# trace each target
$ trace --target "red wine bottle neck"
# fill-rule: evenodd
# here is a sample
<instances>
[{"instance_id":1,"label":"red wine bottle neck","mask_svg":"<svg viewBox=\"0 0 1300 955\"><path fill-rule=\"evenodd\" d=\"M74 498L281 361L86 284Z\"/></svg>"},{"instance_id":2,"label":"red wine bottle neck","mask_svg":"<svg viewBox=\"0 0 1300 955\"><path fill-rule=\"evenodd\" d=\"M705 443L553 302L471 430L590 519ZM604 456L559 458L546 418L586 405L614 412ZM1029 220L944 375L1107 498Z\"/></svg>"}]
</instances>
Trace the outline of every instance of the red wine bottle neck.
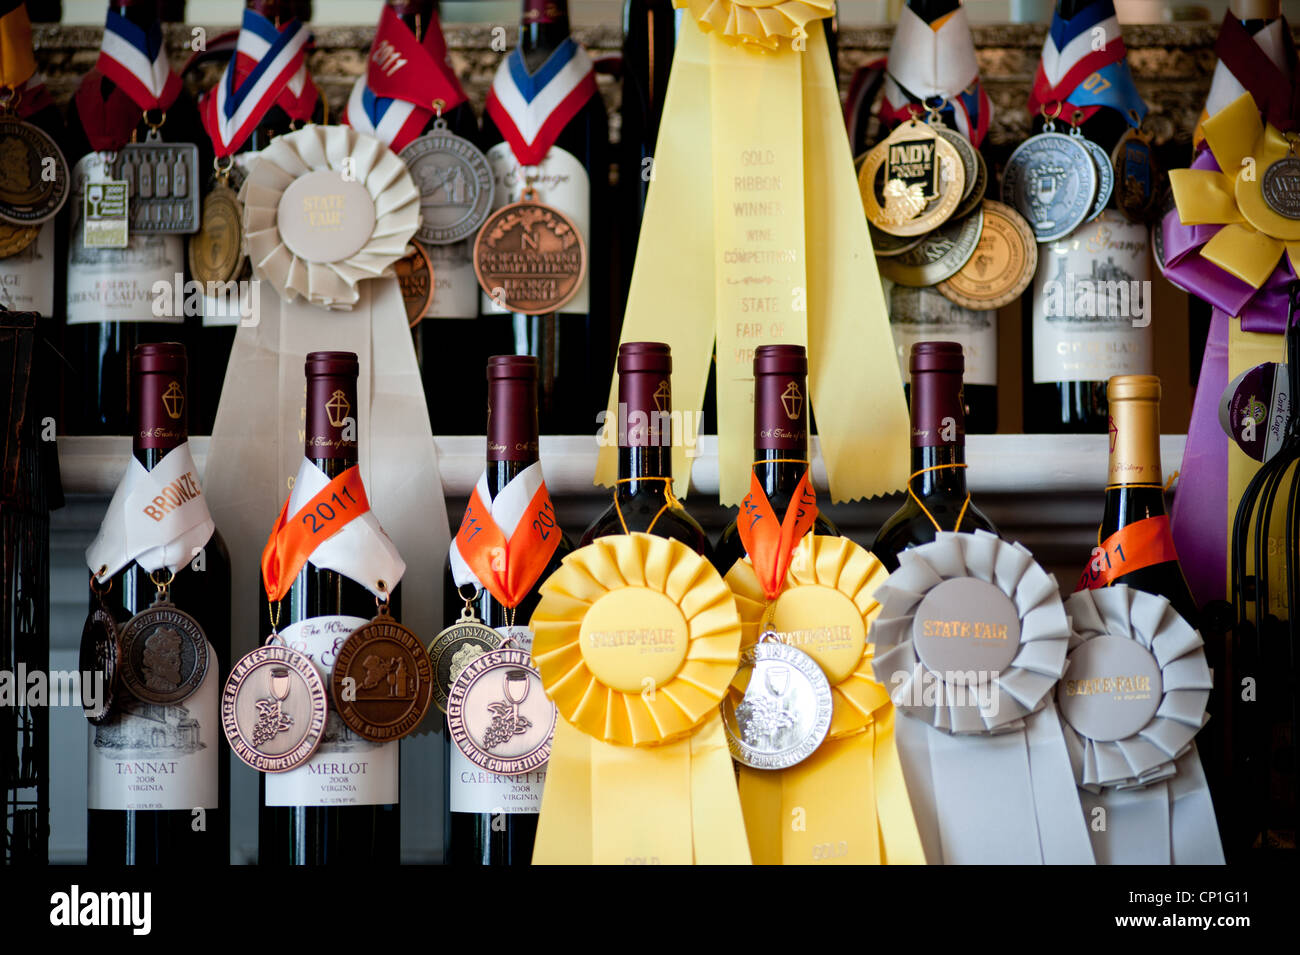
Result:
<instances>
[{"instance_id":1,"label":"red wine bottle neck","mask_svg":"<svg viewBox=\"0 0 1300 955\"><path fill-rule=\"evenodd\" d=\"M261 15L279 27L286 23L294 18L293 5L287 0L247 0L245 7Z\"/></svg>"},{"instance_id":2,"label":"red wine bottle neck","mask_svg":"<svg viewBox=\"0 0 1300 955\"><path fill-rule=\"evenodd\" d=\"M775 365L779 359L761 358L756 363L755 386L755 425L753 470L768 497L791 496L808 467L809 455L809 423L806 374L798 369L806 368L801 350L796 367L783 369L762 368L764 361Z\"/></svg>"},{"instance_id":3,"label":"red wine bottle neck","mask_svg":"<svg viewBox=\"0 0 1300 955\"><path fill-rule=\"evenodd\" d=\"M570 29L567 0L524 0L520 34L520 45L522 53L532 61L533 55L550 55L570 34ZM529 68L536 69L530 61Z\"/></svg>"},{"instance_id":4,"label":"red wine bottle neck","mask_svg":"<svg viewBox=\"0 0 1300 955\"><path fill-rule=\"evenodd\" d=\"M160 21L160 6L158 0L110 0L109 9L118 11L132 23L146 28Z\"/></svg>"},{"instance_id":5,"label":"red wine bottle neck","mask_svg":"<svg viewBox=\"0 0 1300 955\"><path fill-rule=\"evenodd\" d=\"M305 456L319 465L324 461L336 462L341 466L339 470L356 463L358 450L357 395L357 377L339 374L308 377L304 419L305 427ZM335 472L325 469L332 477Z\"/></svg>"},{"instance_id":6,"label":"red wine bottle neck","mask_svg":"<svg viewBox=\"0 0 1300 955\"><path fill-rule=\"evenodd\" d=\"M398 17L411 31L417 40L422 40L437 12L438 7L437 0L388 0L388 5Z\"/></svg>"},{"instance_id":7,"label":"red wine bottle neck","mask_svg":"<svg viewBox=\"0 0 1300 955\"><path fill-rule=\"evenodd\" d=\"M130 390L133 455L150 471L169 452L187 440L188 397L186 383L187 366L184 348L174 343L140 345L132 355Z\"/></svg>"},{"instance_id":8,"label":"red wine bottle neck","mask_svg":"<svg viewBox=\"0 0 1300 955\"><path fill-rule=\"evenodd\" d=\"M911 490L918 496L923 498L936 495L965 495L968 487L966 475L964 444L957 443L949 445L913 447L911 455Z\"/></svg>"}]
</instances>

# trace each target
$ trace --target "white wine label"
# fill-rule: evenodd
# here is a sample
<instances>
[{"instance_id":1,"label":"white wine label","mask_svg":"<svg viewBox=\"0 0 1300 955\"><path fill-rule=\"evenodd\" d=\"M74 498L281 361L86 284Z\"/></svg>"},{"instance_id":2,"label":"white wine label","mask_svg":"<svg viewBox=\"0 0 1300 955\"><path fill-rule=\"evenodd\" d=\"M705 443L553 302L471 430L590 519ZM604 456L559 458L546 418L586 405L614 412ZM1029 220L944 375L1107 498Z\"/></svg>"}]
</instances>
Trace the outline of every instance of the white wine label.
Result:
<instances>
[{"instance_id":1,"label":"white wine label","mask_svg":"<svg viewBox=\"0 0 1300 955\"><path fill-rule=\"evenodd\" d=\"M486 154L493 171L495 186L493 211L521 199L529 182L535 188L537 200L562 212L572 220L582 237L589 256L591 252L590 184L587 170L573 155L558 147L552 147L542 162L536 166L522 167L515 157L509 144L502 142L493 147ZM590 268L588 269L575 296L561 311L568 313L585 313L589 311ZM483 294L481 308L484 315L506 315L509 311Z\"/></svg>"},{"instance_id":2,"label":"white wine label","mask_svg":"<svg viewBox=\"0 0 1300 955\"><path fill-rule=\"evenodd\" d=\"M450 811L465 813L539 813L546 768L544 764L534 771L517 776L508 776L491 773L473 764L455 744L449 742L450 760ZM532 634L528 627L516 625L494 628L505 638L511 639L515 647L531 653Z\"/></svg>"},{"instance_id":3,"label":"white wine label","mask_svg":"<svg viewBox=\"0 0 1300 955\"><path fill-rule=\"evenodd\" d=\"M953 303L933 288L894 285L889 295L891 328L904 382L909 381L909 357L913 344L924 341L950 341L962 344L965 361L964 383L970 385L997 385L997 311L974 311Z\"/></svg>"},{"instance_id":4,"label":"white wine label","mask_svg":"<svg viewBox=\"0 0 1300 955\"><path fill-rule=\"evenodd\" d=\"M439 245L421 245L429 258L434 278L434 295L425 313L425 318L453 318L470 319L478 317L481 291L473 265L472 253L473 243L472 239L461 242Z\"/></svg>"},{"instance_id":5,"label":"white wine label","mask_svg":"<svg viewBox=\"0 0 1300 955\"><path fill-rule=\"evenodd\" d=\"M184 241L180 235L151 235L132 233L125 248L88 248L84 243L83 224L86 185L103 176L104 160L100 153L91 153L81 159L73 170L73 189L69 207L72 211L68 247L67 300L67 324L131 322L183 323L185 315L157 316L152 306L159 286L171 300L177 275L185 272Z\"/></svg>"},{"instance_id":6,"label":"white wine label","mask_svg":"<svg viewBox=\"0 0 1300 955\"><path fill-rule=\"evenodd\" d=\"M321 742L315 754L303 765L287 772L265 774L265 805L270 806L314 806L389 805L399 802L399 743L374 744L359 736L346 726L331 705ZM288 646L310 657L328 686L337 655L347 637L368 620L350 616L322 616L296 622L284 628L280 634Z\"/></svg>"},{"instance_id":7,"label":"white wine label","mask_svg":"<svg viewBox=\"0 0 1300 955\"><path fill-rule=\"evenodd\" d=\"M1153 373L1151 264L1148 232L1143 224L1130 222L1119 213L1109 209L1062 240L1040 246L1039 263L1033 286L1033 382L1104 381L1115 375Z\"/></svg>"},{"instance_id":8,"label":"white wine label","mask_svg":"<svg viewBox=\"0 0 1300 955\"><path fill-rule=\"evenodd\" d=\"M104 724L89 726L88 769L88 808L100 810L183 810L219 808L218 759L223 757L218 702L220 687L219 667L212 665L195 693L179 705L149 704L121 695L121 711ZM209 643L209 657L215 660L215 651Z\"/></svg>"},{"instance_id":9,"label":"white wine label","mask_svg":"<svg viewBox=\"0 0 1300 955\"><path fill-rule=\"evenodd\" d=\"M33 311L48 317L54 315L55 249L55 222L51 219L40 226L36 239L16 254L0 259L0 299L9 309L17 311Z\"/></svg>"}]
</instances>

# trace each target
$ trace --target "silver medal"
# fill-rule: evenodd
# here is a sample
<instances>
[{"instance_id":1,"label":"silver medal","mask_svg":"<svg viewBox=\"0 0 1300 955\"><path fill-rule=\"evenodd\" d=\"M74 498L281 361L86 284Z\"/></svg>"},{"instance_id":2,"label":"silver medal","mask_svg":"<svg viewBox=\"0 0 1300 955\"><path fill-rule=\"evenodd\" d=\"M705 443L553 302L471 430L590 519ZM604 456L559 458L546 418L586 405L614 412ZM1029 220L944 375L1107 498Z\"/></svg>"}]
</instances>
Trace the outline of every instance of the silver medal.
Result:
<instances>
[{"instance_id":1,"label":"silver medal","mask_svg":"<svg viewBox=\"0 0 1300 955\"><path fill-rule=\"evenodd\" d=\"M1089 217L1097 191L1098 179L1097 168L1088 149L1075 137L1054 132L1049 124L1046 131L1027 140L1013 152L1005 168L1002 186L1002 200L1016 209L1028 220L1039 243L1054 241L1069 234Z\"/></svg>"},{"instance_id":2,"label":"silver medal","mask_svg":"<svg viewBox=\"0 0 1300 955\"><path fill-rule=\"evenodd\" d=\"M1266 204L1277 214L1289 219L1300 219L1300 158L1291 155L1271 163L1264 173L1261 182L1261 190Z\"/></svg>"},{"instance_id":3,"label":"silver medal","mask_svg":"<svg viewBox=\"0 0 1300 955\"><path fill-rule=\"evenodd\" d=\"M199 230L201 208L198 181L199 151L194 143L164 142L152 132L146 142L128 144L117 151L109 170L109 179L127 182L130 232L138 234L192 234Z\"/></svg>"},{"instance_id":4,"label":"silver medal","mask_svg":"<svg viewBox=\"0 0 1300 955\"><path fill-rule=\"evenodd\" d=\"M750 674L743 698L736 704L731 693L724 697L720 708L732 758L754 769L779 770L794 766L808 757L819 747L829 730L833 707L830 686L819 665L807 654L776 639L778 635L768 630L757 644L741 652L740 671L748 669Z\"/></svg>"},{"instance_id":5,"label":"silver medal","mask_svg":"<svg viewBox=\"0 0 1300 955\"><path fill-rule=\"evenodd\" d=\"M494 180L491 168L484 154L471 142L450 132L444 119L437 119L432 130L416 139L400 151L399 157L407 166L421 194L421 224L415 238L422 243L436 245L452 244L472 236L492 212L494 193Z\"/></svg>"},{"instance_id":6,"label":"silver medal","mask_svg":"<svg viewBox=\"0 0 1300 955\"><path fill-rule=\"evenodd\" d=\"M1085 221L1091 221L1101 214L1109 204L1114 189L1114 171L1109 154L1099 145L1086 137L1075 126L1070 135L1087 149L1093 161L1098 176L1096 193L1092 207Z\"/></svg>"}]
</instances>

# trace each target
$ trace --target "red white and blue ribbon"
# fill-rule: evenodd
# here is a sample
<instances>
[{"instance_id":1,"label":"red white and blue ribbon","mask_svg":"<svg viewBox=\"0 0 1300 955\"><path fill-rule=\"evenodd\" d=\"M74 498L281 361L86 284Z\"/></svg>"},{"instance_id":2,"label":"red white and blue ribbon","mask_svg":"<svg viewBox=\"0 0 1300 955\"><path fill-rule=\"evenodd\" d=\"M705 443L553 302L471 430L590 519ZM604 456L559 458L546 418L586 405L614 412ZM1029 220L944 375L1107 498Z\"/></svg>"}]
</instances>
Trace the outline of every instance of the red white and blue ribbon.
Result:
<instances>
[{"instance_id":1,"label":"red white and blue ribbon","mask_svg":"<svg viewBox=\"0 0 1300 955\"><path fill-rule=\"evenodd\" d=\"M271 21L253 10L245 9L235 53L218 83L200 102L201 118L219 157L232 154L240 148L272 106L280 106L293 120L305 120L311 116L318 98L318 91L307 73L305 48L310 38L310 31L298 20L291 20L278 29Z\"/></svg>"},{"instance_id":2,"label":"red white and blue ribbon","mask_svg":"<svg viewBox=\"0 0 1300 955\"><path fill-rule=\"evenodd\" d=\"M486 109L521 164L526 166L540 164L569 121L573 120L597 91L594 71L591 60L583 47L567 36L535 74L528 73L520 48L516 46L500 65L486 99Z\"/></svg>"},{"instance_id":3,"label":"red white and blue ribbon","mask_svg":"<svg viewBox=\"0 0 1300 955\"><path fill-rule=\"evenodd\" d=\"M1126 52L1112 0L1102 0L1086 7L1069 20L1054 13L1029 98L1029 110L1035 114L1042 112L1074 124L1088 120L1099 108L1108 107L1121 113L1135 129L1139 126L1148 109L1133 81L1126 59Z\"/></svg>"},{"instance_id":4,"label":"red white and blue ribbon","mask_svg":"<svg viewBox=\"0 0 1300 955\"><path fill-rule=\"evenodd\" d=\"M143 111L158 110L165 111L176 99L182 87L181 77L171 70L160 23L156 19L147 30L128 19L121 11L109 8L96 69L130 97Z\"/></svg>"},{"instance_id":5,"label":"red white and blue ribbon","mask_svg":"<svg viewBox=\"0 0 1300 955\"><path fill-rule=\"evenodd\" d=\"M993 113L992 106L980 80L969 26L964 9L960 7L928 24L909 6L902 9L888 58L879 118L886 127L892 127L912 117L928 115L932 106L950 127L955 128L978 147L986 136Z\"/></svg>"},{"instance_id":6,"label":"red white and blue ribbon","mask_svg":"<svg viewBox=\"0 0 1300 955\"><path fill-rule=\"evenodd\" d=\"M423 40L419 41L390 6L384 6L367 63L367 70L354 84L341 122L379 139L398 152L421 134L432 116L440 110L446 112L466 101L466 94L447 60L447 47L437 15L433 14Z\"/></svg>"}]
</instances>

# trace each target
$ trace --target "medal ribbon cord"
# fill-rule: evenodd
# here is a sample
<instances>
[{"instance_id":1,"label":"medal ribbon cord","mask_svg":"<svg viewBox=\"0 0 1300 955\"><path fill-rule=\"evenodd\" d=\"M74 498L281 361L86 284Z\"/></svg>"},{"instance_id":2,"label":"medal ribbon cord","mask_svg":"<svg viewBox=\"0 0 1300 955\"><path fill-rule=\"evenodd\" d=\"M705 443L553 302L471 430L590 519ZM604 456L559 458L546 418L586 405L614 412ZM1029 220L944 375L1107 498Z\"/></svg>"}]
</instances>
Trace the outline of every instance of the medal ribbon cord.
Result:
<instances>
[{"instance_id":1,"label":"medal ribbon cord","mask_svg":"<svg viewBox=\"0 0 1300 955\"><path fill-rule=\"evenodd\" d=\"M284 597L313 551L320 543L337 533L354 520L370 510L359 467L354 465L332 480L290 518L288 513L289 500L285 502L264 548L261 561L262 575L268 598L274 602ZM324 514L334 515L325 519Z\"/></svg>"},{"instance_id":2,"label":"medal ribbon cord","mask_svg":"<svg viewBox=\"0 0 1300 955\"><path fill-rule=\"evenodd\" d=\"M489 495L485 474L476 484L452 546L451 561L454 579L458 586L470 583L485 587L502 606L513 609L528 595L549 563L559 542L560 532L554 518L554 509L538 463L517 476L493 498Z\"/></svg>"},{"instance_id":3,"label":"medal ribbon cord","mask_svg":"<svg viewBox=\"0 0 1300 955\"><path fill-rule=\"evenodd\" d=\"M1088 120L1100 107L1109 107L1124 116L1132 127L1139 128L1148 108L1138 92L1125 58L1126 51L1113 5L1109 0L1086 7L1074 17L1068 20L1054 14L1035 75L1027 106L1032 114L1045 113L1074 124ZM1099 39L1105 42L1101 49L1096 49Z\"/></svg>"},{"instance_id":4,"label":"medal ribbon cord","mask_svg":"<svg viewBox=\"0 0 1300 955\"><path fill-rule=\"evenodd\" d=\"M156 19L147 30L129 20L122 12L109 9L96 69L115 84L145 113L156 110L164 113L175 101L182 87L181 77L171 70L160 23Z\"/></svg>"},{"instance_id":5,"label":"medal ribbon cord","mask_svg":"<svg viewBox=\"0 0 1300 955\"><path fill-rule=\"evenodd\" d=\"M541 163L563 130L579 113L597 92L594 69L586 50L570 38L566 38L535 73L528 73L521 48L517 46L500 64L486 98L485 110L495 123L521 165L529 166Z\"/></svg>"},{"instance_id":6,"label":"medal ribbon cord","mask_svg":"<svg viewBox=\"0 0 1300 955\"><path fill-rule=\"evenodd\" d=\"M436 13L432 15L423 40L419 42L390 6L384 6L367 63L367 71L354 84L342 121L379 138L398 152L419 135L435 113L449 111L466 101L467 97L454 71L447 62L446 42Z\"/></svg>"},{"instance_id":7,"label":"medal ribbon cord","mask_svg":"<svg viewBox=\"0 0 1300 955\"><path fill-rule=\"evenodd\" d=\"M254 11L245 9L236 51L215 87L204 95L199 104L201 120L214 145L217 157L229 156L239 150L272 106L280 106L293 121L300 122L310 119L319 97L318 90L306 71L305 48L311 34L299 20L291 20L278 30L272 22Z\"/></svg>"},{"instance_id":8,"label":"medal ribbon cord","mask_svg":"<svg viewBox=\"0 0 1300 955\"><path fill-rule=\"evenodd\" d=\"M673 393L682 413L699 414L716 344L720 491L721 502L736 506L745 495L752 417L752 353L759 344L788 343L808 346L810 391L833 501L872 497L901 488L907 475L907 415L880 282L870 244L821 22L809 23L805 51L793 51L787 41L770 51L749 49L703 33L692 14L683 18L655 154L653 172L621 340L660 340L671 344L675 365ZM595 482L609 487L617 477L616 448L601 448ZM672 448L678 497L686 493L691 466L684 445ZM611 385L610 415L618 409L616 387ZM681 222L698 224L683 233ZM699 214L712 208L712 220Z\"/></svg>"},{"instance_id":9,"label":"medal ribbon cord","mask_svg":"<svg viewBox=\"0 0 1300 955\"><path fill-rule=\"evenodd\" d=\"M818 511L809 471L802 476L784 516L779 521L756 474L751 471L751 484L749 492L742 501L737 522L739 535L757 574L767 600L775 601L784 587L795 548L806 533L813 527Z\"/></svg>"}]
</instances>

